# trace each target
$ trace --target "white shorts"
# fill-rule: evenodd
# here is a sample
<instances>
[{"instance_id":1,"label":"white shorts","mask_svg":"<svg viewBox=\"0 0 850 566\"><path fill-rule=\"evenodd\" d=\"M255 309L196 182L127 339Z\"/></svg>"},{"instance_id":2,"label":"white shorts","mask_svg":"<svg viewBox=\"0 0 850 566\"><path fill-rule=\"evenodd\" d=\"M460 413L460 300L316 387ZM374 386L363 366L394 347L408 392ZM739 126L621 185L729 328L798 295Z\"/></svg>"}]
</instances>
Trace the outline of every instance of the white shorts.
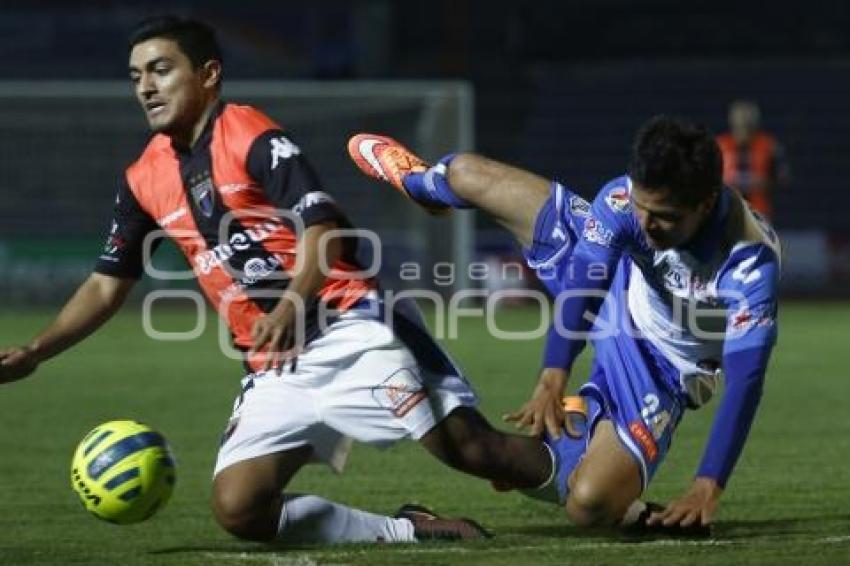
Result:
<instances>
[{"instance_id":1,"label":"white shorts","mask_svg":"<svg viewBox=\"0 0 850 566\"><path fill-rule=\"evenodd\" d=\"M388 325L355 310L343 315L298 356L294 371L290 371L288 362L282 374L272 371L247 376L242 380L243 392L237 399L219 451L214 474L238 462L307 445L313 446L313 461L325 463L339 473L343 468L353 440L384 447L406 438L419 439L457 407L478 405L476 395L459 370L436 372L426 369Z\"/></svg>"}]
</instances>

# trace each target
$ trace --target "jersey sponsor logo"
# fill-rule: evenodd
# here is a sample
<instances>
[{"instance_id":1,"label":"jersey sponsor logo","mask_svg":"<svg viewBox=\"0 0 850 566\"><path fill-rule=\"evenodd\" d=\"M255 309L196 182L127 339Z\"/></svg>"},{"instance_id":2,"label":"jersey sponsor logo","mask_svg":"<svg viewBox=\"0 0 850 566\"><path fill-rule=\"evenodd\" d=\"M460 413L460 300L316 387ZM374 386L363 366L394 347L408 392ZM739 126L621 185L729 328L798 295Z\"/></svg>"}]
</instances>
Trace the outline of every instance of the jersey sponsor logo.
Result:
<instances>
[{"instance_id":1,"label":"jersey sponsor logo","mask_svg":"<svg viewBox=\"0 0 850 566\"><path fill-rule=\"evenodd\" d=\"M223 290L218 292L219 297L223 303L232 303L242 293L249 287L273 274L282 263L276 256L269 256L266 258L252 258L245 262L242 270L243 276L240 280L234 282L229 285Z\"/></svg>"},{"instance_id":2,"label":"jersey sponsor logo","mask_svg":"<svg viewBox=\"0 0 850 566\"><path fill-rule=\"evenodd\" d=\"M611 210L617 213L623 214L630 210L630 204L629 195L625 187L613 189L608 195L605 196L605 200Z\"/></svg>"},{"instance_id":3,"label":"jersey sponsor logo","mask_svg":"<svg viewBox=\"0 0 850 566\"><path fill-rule=\"evenodd\" d=\"M629 423L629 431L631 435L639 445L644 454L649 462L654 461L658 454L658 448L652 434L642 421L636 420Z\"/></svg>"},{"instance_id":4,"label":"jersey sponsor logo","mask_svg":"<svg viewBox=\"0 0 850 566\"><path fill-rule=\"evenodd\" d=\"M582 198L576 195L571 195L569 199L569 207L572 215L583 217L590 217L591 206L589 202Z\"/></svg>"},{"instance_id":5,"label":"jersey sponsor logo","mask_svg":"<svg viewBox=\"0 0 850 566\"><path fill-rule=\"evenodd\" d=\"M326 193L321 191L315 191L305 194L296 205L292 207L292 211L299 216L302 215L305 210L316 205L324 203L333 203L334 199Z\"/></svg>"},{"instance_id":6,"label":"jersey sponsor logo","mask_svg":"<svg viewBox=\"0 0 850 566\"><path fill-rule=\"evenodd\" d=\"M258 281L264 279L273 273L282 263L274 256L269 256L266 258L259 258L261 257L252 258L245 262L243 269L244 276L240 281L245 285L252 285Z\"/></svg>"},{"instance_id":7,"label":"jersey sponsor logo","mask_svg":"<svg viewBox=\"0 0 850 566\"><path fill-rule=\"evenodd\" d=\"M187 214L187 211L185 207L180 207L180 208L159 219L157 222L161 227L165 227L169 225Z\"/></svg>"},{"instance_id":8,"label":"jersey sponsor logo","mask_svg":"<svg viewBox=\"0 0 850 566\"><path fill-rule=\"evenodd\" d=\"M767 305L762 305L751 309L746 306L741 307L729 318L728 331L730 337L737 337L743 335L752 328L772 326L775 322L775 318L773 314L773 309Z\"/></svg>"},{"instance_id":9,"label":"jersey sponsor logo","mask_svg":"<svg viewBox=\"0 0 850 566\"><path fill-rule=\"evenodd\" d=\"M189 181L190 193L197 208L205 217L210 218L213 214L215 199L215 190L209 170L191 177Z\"/></svg>"},{"instance_id":10,"label":"jersey sponsor logo","mask_svg":"<svg viewBox=\"0 0 850 566\"><path fill-rule=\"evenodd\" d=\"M281 160L286 160L301 153L300 148L287 138L284 136L278 136L280 137L270 139L271 150L271 170L276 169Z\"/></svg>"},{"instance_id":11,"label":"jersey sponsor logo","mask_svg":"<svg viewBox=\"0 0 850 566\"><path fill-rule=\"evenodd\" d=\"M596 218L591 217L586 220L584 227L583 234L584 239L588 241L609 248L613 240L613 231L603 226Z\"/></svg>"},{"instance_id":12,"label":"jersey sponsor logo","mask_svg":"<svg viewBox=\"0 0 850 566\"><path fill-rule=\"evenodd\" d=\"M193 259L198 272L207 276L215 268L220 266L226 261L230 259L238 252L250 249L252 244L262 242L284 227L280 221L268 221L259 223L250 228L243 231L233 233L227 242L219 244L213 248L195 255Z\"/></svg>"}]
</instances>

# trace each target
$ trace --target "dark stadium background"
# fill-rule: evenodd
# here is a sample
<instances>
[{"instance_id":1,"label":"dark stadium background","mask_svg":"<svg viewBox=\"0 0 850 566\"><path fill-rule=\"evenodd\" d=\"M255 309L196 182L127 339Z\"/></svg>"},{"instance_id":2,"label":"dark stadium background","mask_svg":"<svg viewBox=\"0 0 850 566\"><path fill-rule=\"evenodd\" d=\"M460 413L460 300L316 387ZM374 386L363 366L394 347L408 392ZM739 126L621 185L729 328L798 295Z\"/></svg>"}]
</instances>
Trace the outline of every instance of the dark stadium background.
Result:
<instances>
[{"instance_id":1,"label":"dark stadium background","mask_svg":"<svg viewBox=\"0 0 850 566\"><path fill-rule=\"evenodd\" d=\"M93 337L40 367L32 378L0 387L0 566L91 564L151 565L270 564L453 564L494 566L588 564L846 565L850 551L850 510L847 339L850 316L850 197L845 166L850 156L850 11L843 1L622 0L502 1L467 0L227 1L220 0L120 1L3 0L0 4L0 348L26 342L43 328L90 269L103 244L118 176L145 144L145 126L126 85L126 33L140 18L166 11L203 18L220 30L228 79L440 80L469 81L475 92L475 146L478 151L558 177L589 197L607 179L622 172L635 126L654 112L682 112L723 130L727 105L738 97L753 98L762 105L765 126L787 146L792 172L791 186L776 197L776 224L787 245L783 293L797 300L780 301L780 338L772 356L759 413L718 514L715 538L709 540L643 539L579 530L566 523L562 510L512 493L495 494L488 483L450 471L411 441L384 451L357 445L343 477L315 465L300 473L290 489L389 514L404 501L418 501L444 514L474 517L497 534L482 544L360 545L285 550L239 542L220 530L209 512L210 478L216 451L244 370L220 352L220 341L228 342L209 315L201 337L188 341L155 339L143 331L143 308L130 304ZM88 517L68 484L72 449L95 424L118 418L136 419L160 429L176 451L179 478L173 500L150 521L126 529ZM443 342L477 387L483 412L496 426L527 399L539 372L540 340L498 340L477 317L460 314L458 337ZM363 111L307 129L315 121L310 113L287 118L286 99L278 105L305 146L327 150L317 158L323 175L350 183L342 197L372 206L375 223L414 208L356 172L344 153L345 131ZM662 503L680 496L694 475L718 402L683 418L672 451L645 497ZM539 309L520 305L498 310L498 329L520 333L539 326ZM196 322L188 309L165 305L152 317L159 332L186 333ZM57 83L90 89L92 81L119 81L111 96L82 101L53 96ZM477 253L516 254L506 237L478 217ZM409 108L380 117L383 130L405 138L412 134ZM589 375L589 347L573 370L572 391ZM3 98L24 80L29 95ZM412 223L408 230L429 246L434 243ZM433 309L428 312L435 332L446 331ZM318 113L327 102L318 99L309 109Z\"/></svg>"},{"instance_id":2,"label":"dark stadium background","mask_svg":"<svg viewBox=\"0 0 850 566\"><path fill-rule=\"evenodd\" d=\"M459 79L471 82L475 92L476 150L558 178L588 197L606 180L623 172L631 134L642 120L656 112L681 113L700 120L718 132L724 129L727 105L736 98L750 98L761 104L764 126L786 146L792 173L791 186L775 195L775 224L787 242L785 291L797 294L846 296L850 287L850 196L845 165L850 152L850 11L841 0L760 2L645 0L594 0L515 2L474 0L396 1L385 0L240 2L185 0L170 2L76 2L7 0L0 5L0 81L125 79L125 33L142 17L165 12L197 16L218 29L227 60L226 79ZM3 262L3 245L20 238L101 237L109 211L112 182L144 142L72 164L39 161L39 140L22 150L19 132L11 128L13 120L0 109L0 210L0 273L13 268ZM479 217L479 248L508 249L510 244ZM24 174L10 164L29 159ZM58 101L55 120L61 120L62 107Z\"/></svg>"}]
</instances>

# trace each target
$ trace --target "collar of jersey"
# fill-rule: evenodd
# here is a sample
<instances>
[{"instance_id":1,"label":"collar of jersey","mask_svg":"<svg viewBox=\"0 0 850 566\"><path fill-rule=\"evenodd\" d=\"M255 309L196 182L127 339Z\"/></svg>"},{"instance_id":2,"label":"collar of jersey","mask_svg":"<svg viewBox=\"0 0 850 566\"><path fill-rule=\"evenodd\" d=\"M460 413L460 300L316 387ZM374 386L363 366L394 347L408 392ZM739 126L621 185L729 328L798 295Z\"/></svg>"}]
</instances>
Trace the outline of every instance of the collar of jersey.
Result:
<instances>
[{"instance_id":1,"label":"collar of jersey","mask_svg":"<svg viewBox=\"0 0 850 566\"><path fill-rule=\"evenodd\" d=\"M223 101L219 100L209 116L201 134L194 144L190 147L183 147L175 145L172 139L171 146L176 154L185 156L192 155L200 151L206 150L209 146L211 142L215 123L223 111L225 105Z\"/></svg>"}]
</instances>

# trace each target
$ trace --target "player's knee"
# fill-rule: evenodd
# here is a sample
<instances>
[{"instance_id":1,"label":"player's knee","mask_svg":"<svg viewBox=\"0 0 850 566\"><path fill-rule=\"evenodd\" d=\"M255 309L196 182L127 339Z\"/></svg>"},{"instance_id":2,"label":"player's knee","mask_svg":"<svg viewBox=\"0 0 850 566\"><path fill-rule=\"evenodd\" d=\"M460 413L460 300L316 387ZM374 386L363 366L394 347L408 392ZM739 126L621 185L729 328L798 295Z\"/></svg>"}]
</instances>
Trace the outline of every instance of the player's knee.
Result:
<instances>
[{"instance_id":1,"label":"player's knee","mask_svg":"<svg viewBox=\"0 0 850 566\"><path fill-rule=\"evenodd\" d=\"M276 534L280 508L280 494L263 495L223 489L215 490L212 502L213 513L217 522L225 531L241 539L256 541L267 541L273 538Z\"/></svg>"},{"instance_id":2,"label":"player's knee","mask_svg":"<svg viewBox=\"0 0 850 566\"><path fill-rule=\"evenodd\" d=\"M571 487L566 507L567 514L571 522L577 526L586 527L600 526L613 524L618 521L615 510L616 504L610 490L589 479L578 479Z\"/></svg>"},{"instance_id":3,"label":"player's knee","mask_svg":"<svg viewBox=\"0 0 850 566\"><path fill-rule=\"evenodd\" d=\"M469 199L470 196L478 190L484 188L486 179L483 179L482 159L477 155L469 153L462 153L455 156L451 161L448 166L447 176L454 192L462 198Z\"/></svg>"}]
</instances>

